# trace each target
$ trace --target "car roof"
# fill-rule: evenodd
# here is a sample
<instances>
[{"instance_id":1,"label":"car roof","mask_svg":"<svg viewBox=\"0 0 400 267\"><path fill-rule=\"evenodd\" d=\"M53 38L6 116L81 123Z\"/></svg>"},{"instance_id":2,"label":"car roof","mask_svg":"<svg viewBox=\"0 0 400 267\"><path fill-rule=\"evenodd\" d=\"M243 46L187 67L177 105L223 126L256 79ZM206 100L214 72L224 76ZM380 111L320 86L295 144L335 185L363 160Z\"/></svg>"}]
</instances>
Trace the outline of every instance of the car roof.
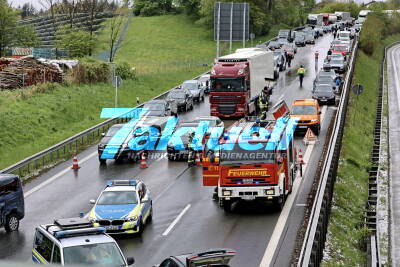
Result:
<instances>
[{"instance_id":1,"label":"car roof","mask_svg":"<svg viewBox=\"0 0 400 267\"><path fill-rule=\"evenodd\" d=\"M146 102L145 101L144 105L149 104L164 104L168 102L164 100L150 100Z\"/></svg>"},{"instance_id":2,"label":"car roof","mask_svg":"<svg viewBox=\"0 0 400 267\"><path fill-rule=\"evenodd\" d=\"M98 234L96 235L84 235L80 236L68 237L58 239L60 243L61 243L63 247L71 247L85 245L93 244L108 243L116 243L114 239L106 234ZM87 239L88 240L90 241L88 243Z\"/></svg>"},{"instance_id":3,"label":"car roof","mask_svg":"<svg viewBox=\"0 0 400 267\"><path fill-rule=\"evenodd\" d=\"M313 99L303 99L299 100L296 100L294 101L292 106L308 105L313 105L313 106L317 104L317 100Z\"/></svg>"},{"instance_id":4,"label":"car roof","mask_svg":"<svg viewBox=\"0 0 400 267\"><path fill-rule=\"evenodd\" d=\"M136 186L130 185L126 185L122 186L108 186L103 190L106 191L114 191L112 192L120 191L118 192L125 191L136 191Z\"/></svg>"},{"instance_id":5,"label":"car roof","mask_svg":"<svg viewBox=\"0 0 400 267\"><path fill-rule=\"evenodd\" d=\"M199 116L195 118L194 121L203 120L214 120L212 121L217 120L220 118L213 116Z\"/></svg>"}]
</instances>

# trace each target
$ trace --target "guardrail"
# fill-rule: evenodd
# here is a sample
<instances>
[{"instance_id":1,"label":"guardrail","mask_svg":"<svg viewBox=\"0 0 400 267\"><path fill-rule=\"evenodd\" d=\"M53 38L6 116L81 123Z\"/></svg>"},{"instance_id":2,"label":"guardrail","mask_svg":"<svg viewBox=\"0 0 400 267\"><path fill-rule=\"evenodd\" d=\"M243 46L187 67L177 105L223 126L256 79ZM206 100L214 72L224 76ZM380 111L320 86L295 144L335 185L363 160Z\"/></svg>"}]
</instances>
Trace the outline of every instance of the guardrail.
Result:
<instances>
[{"instance_id":1,"label":"guardrail","mask_svg":"<svg viewBox=\"0 0 400 267\"><path fill-rule=\"evenodd\" d=\"M335 117L335 121L330 139L329 145L326 155L312 209L311 208L310 216L302 247L297 265L298 267L315 266L319 266L323 256L323 251L325 242L333 192L341 146L349 96L350 88L358 49L358 40L356 37L354 44L348 70L346 76L345 83L343 87L342 93L337 112Z\"/></svg>"},{"instance_id":2,"label":"guardrail","mask_svg":"<svg viewBox=\"0 0 400 267\"><path fill-rule=\"evenodd\" d=\"M13 173L19 175L22 180L26 180L38 174L42 171L50 168L61 162L71 158L72 154L76 153L86 147L95 143L95 141L99 139L102 133L107 131L110 126L117 123L125 122L129 119L123 118L112 118L96 125L73 136L61 142L20 161L8 167L1 170L0 173ZM178 88L178 85L169 90L151 99L163 99L169 92L171 90ZM209 73L209 71L206 72L192 79L197 79L204 75ZM139 104L134 108L139 108L143 107L143 104Z\"/></svg>"}]
</instances>

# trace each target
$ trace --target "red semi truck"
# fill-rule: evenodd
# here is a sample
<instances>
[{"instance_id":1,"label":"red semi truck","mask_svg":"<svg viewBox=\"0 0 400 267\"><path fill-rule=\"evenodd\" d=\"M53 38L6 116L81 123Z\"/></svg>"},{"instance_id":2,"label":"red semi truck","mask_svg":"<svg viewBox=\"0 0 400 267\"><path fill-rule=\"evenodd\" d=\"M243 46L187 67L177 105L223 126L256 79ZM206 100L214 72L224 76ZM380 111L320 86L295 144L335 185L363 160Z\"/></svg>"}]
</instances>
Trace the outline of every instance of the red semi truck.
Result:
<instances>
[{"instance_id":1,"label":"red semi truck","mask_svg":"<svg viewBox=\"0 0 400 267\"><path fill-rule=\"evenodd\" d=\"M261 91L267 83L266 80L272 80L277 78L279 74L279 70L274 59L274 55L272 51L266 51L260 48L246 48L239 49L234 53L217 59L211 71L210 80L211 80L210 103L210 110L211 116L226 117L243 117L256 112L257 98Z\"/></svg>"},{"instance_id":2,"label":"red semi truck","mask_svg":"<svg viewBox=\"0 0 400 267\"><path fill-rule=\"evenodd\" d=\"M262 125L256 122L254 117L247 117L240 120L231 126L227 131L229 133L232 128L237 127L243 130L234 135L228 135L220 139L220 146L217 152L215 150L216 159L212 158L203 163L203 185L217 187L218 197L220 204L227 212L231 211L233 202L241 200L254 200L272 202L281 210L283 208L287 195L291 192L296 171L295 155L293 141L294 119L290 120L288 109L285 103L281 102L275 108L274 114L275 120L271 120Z\"/></svg>"}]
</instances>

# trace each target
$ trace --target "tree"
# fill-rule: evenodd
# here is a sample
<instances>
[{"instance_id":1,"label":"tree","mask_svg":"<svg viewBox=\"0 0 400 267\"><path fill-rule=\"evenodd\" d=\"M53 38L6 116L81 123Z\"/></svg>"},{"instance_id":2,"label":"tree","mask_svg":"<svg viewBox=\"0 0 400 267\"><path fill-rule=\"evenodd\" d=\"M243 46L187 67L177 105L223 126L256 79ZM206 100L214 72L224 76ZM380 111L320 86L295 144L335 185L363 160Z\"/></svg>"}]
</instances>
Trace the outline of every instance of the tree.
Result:
<instances>
[{"instance_id":1,"label":"tree","mask_svg":"<svg viewBox=\"0 0 400 267\"><path fill-rule=\"evenodd\" d=\"M32 4L28 3L26 3L22 6L21 11L22 9L21 14L21 18L24 19L27 17L33 16L36 15L37 12L35 8Z\"/></svg>"},{"instance_id":2,"label":"tree","mask_svg":"<svg viewBox=\"0 0 400 267\"><path fill-rule=\"evenodd\" d=\"M115 54L117 49L116 44L118 38L123 24L123 21L124 17L120 14L117 15L109 19L108 23L109 31L109 62L113 62Z\"/></svg>"},{"instance_id":3,"label":"tree","mask_svg":"<svg viewBox=\"0 0 400 267\"><path fill-rule=\"evenodd\" d=\"M135 0L133 11L136 16L149 16L160 15L165 14L172 11L173 10L172 5L173 0Z\"/></svg>"},{"instance_id":4,"label":"tree","mask_svg":"<svg viewBox=\"0 0 400 267\"><path fill-rule=\"evenodd\" d=\"M6 48L12 43L14 35L15 27L16 20L18 15L16 11L13 10L6 0L0 0L0 57L4 56Z\"/></svg>"},{"instance_id":5,"label":"tree","mask_svg":"<svg viewBox=\"0 0 400 267\"><path fill-rule=\"evenodd\" d=\"M56 34L57 29L56 10L55 10L58 3L58 0L40 0L40 3L43 7L44 8L50 12L52 28L54 34ZM58 54L58 50L57 47L55 51L57 57Z\"/></svg>"},{"instance_id":6,"label":"tree","mask_svg":"<svg viewBox=\"0 0 400 267\"><path fill-rule=\"evenodd\" d=\"M193 16L197 18L199 17L199 13L201 5L201 0L178 0L177 2L182 9L183 9L185 13L191 16Z\"/></svg>"},{"instance_id":7,"label":"tree","mask_svg":"<svg viewBox=\"0 0 400 267\"><path fill-rule=\"evenodd\" d=\"M88 31L76 28L71 28L68 26L64 26L59 29L56 34L57 39L55 43L56 48L63 49L67 51L70 57L76 58L80 58L89 55L90 51L93 49L95 42L91 37Z\"/></svg>"},{"instance_id":8,"label":"tree","mask_svg":"<svg viewBox=\"0 0 400 267\"><path fill-rule=\"evenodd\" d=\"M70 26L70 28L73 28L75 16L78 10L80 2L80 0L62 0L61 4L60 4L59 8L62 14L67 14Z\"/></svg>"},{"instance_id":9,"label":"tree","mask_svg":"<svg viewBox=\"0 0 400 267\"><path fill-rule=\"evenodd\" d=\"M34 29L31 25L25 25L21 26L17 26L15 30L14 39L14 45L21 47L35 47L40 46L40 42L36 33Z\"/></svg>"}]
</instances>

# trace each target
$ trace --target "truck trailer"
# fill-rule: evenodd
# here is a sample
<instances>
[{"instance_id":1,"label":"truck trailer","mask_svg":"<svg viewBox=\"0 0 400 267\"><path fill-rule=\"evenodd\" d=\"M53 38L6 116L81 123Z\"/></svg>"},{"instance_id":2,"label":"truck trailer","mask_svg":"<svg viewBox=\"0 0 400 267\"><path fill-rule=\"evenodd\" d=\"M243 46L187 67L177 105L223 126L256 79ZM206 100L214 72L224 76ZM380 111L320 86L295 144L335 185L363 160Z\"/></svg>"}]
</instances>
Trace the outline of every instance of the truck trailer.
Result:
<instances>
[{"instance_id":1,"label":"truck trailer","mask_svg":"<svg viewBox=\"0 0 400 267\"><path fill-rule=\"evenodd\" d=\"M309 14L307 18L307 24L311 26L322 26L323 24L323 15L321 14Z\"/></svg>"},{"instance_id":2,"label":"truck trailer","mask_svg":"<svg viewBox=\"0 0 400 267\"><path fill-rule=\"evenodd\" d=\"M211 82L210 101L210 110L211 116L226 117L243 117L256 112L256 100L261 91L266 85L268 80L272 80L278 77L279 71L274 61L274 55L272 51L267 51L260 48L245 48L237 49L235 53L218 58L212 67L210 78Z\"/></svg>"}]
</instances>

